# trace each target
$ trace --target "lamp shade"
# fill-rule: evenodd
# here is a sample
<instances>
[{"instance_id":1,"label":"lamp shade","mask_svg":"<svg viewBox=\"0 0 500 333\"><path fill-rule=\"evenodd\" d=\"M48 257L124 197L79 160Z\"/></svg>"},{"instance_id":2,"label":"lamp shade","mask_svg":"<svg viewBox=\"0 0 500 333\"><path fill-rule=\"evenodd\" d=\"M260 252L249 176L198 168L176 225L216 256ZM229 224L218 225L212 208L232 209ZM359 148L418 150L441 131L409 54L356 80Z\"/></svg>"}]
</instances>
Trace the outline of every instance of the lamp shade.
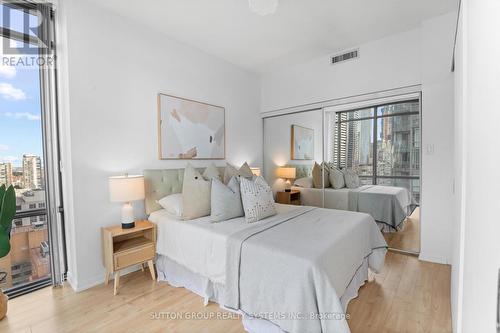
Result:
<instances>
[{"instance_id":1,"label":"lamp shade","mask_svg":"<svg viewBox=\"0 0 500 333\"><path fill-rule=\"evenodd\" d=\"M109 177L109 185L110 201L115 202L128 202L133 201L140 200L145 198L144 183L144 179L142 175L126 175L124 176L119 176Z\"/></svg>"},{"instance_id":2,"label":"lamp shade","mask_svg":"<svg viewBox=\"0 0 500 333\"><path fill-rule=\"evenodd\" d=\"M255 176L259 176L261 175L261 171L259 167L252 167L250 168L252 172Z\"/></svg>"},{"instance_id":3,"label":"lamp shade","mask_svg":"<svg viewBox=\"0 0 500 333\"><path fill-rule=\"evenodd\" d=\"M279 167L276 174L278 178L289 179L295 179L296 175L296 169L292 167Z\"/></svg>"}]
</instances>

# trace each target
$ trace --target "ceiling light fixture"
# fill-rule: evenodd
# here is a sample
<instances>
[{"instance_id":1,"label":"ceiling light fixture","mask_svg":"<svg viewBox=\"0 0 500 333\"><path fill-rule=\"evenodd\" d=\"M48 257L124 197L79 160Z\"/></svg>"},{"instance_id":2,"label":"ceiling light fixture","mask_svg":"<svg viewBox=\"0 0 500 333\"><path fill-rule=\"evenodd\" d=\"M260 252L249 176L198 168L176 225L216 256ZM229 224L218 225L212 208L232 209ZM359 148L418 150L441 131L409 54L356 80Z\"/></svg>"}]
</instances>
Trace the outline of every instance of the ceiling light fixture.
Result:
<instances>
[{"instance_id":1,"label":"ceiling light fixture","mask_svg":"<svg viewBox=\"0 0 500 333\"><path fill-rule=\"evenodd\" d=\"M279 0L248 0L250 9L255 13L264 16L275 13L277 9Z\"/></svg>"}]
</instances>

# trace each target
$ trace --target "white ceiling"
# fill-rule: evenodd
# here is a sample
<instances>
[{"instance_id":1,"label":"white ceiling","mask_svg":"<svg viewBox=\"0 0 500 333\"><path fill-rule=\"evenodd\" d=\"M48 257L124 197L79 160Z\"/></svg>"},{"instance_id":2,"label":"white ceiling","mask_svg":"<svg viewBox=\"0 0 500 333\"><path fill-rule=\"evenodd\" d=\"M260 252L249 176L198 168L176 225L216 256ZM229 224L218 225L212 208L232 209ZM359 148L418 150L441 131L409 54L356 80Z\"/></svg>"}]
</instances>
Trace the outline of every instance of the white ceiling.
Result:
<instances>
[{"instance_id":1,"label":"white ceiling","mask_svg":"<svg viewBox=\"0 0 500 333\"><path fill-rule=\"evenodd\" d=\"M410 30L426 19L456 10L458 0L281 0L275 14L264 16L257 15L249 9L247 0L143 0L134 2L119 0L94 0L99 4L119 14L133 19L162 32L174 39L193 46L213 55L244 68L256 72L263 72L278 64L296 63L337 51L399 32Z\"/></svg>"}]
</instances>

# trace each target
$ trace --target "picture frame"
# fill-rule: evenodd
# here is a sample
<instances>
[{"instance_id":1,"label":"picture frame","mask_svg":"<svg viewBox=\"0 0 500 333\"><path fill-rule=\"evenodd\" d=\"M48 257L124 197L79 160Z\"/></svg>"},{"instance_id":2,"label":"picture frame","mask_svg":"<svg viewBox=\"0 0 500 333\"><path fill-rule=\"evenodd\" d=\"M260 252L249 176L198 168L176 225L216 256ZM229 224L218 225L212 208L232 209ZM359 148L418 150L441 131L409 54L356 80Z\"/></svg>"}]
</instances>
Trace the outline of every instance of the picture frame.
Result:
<instances>
[{"instance_id":1,"label":"picture frame","mask_svg":"<svg viewBox=\"0 0 500 333\"><path fill-rule=\"evenodd\" d=\"M291 160L314 160L314 129L308 128L302 126L296 125L291 125Z\"/></svg>"},{"instance_id":2,"label":"picture frame","mask_svg":"<svg viewBox=\"0 0 500 333\"><path fill-rule=\"evenodd\" d=\"M157 98L158 108L157 114L158 136L158 157L162 160L221 160L225 159L226 148L225 137L225 108L223 107L189 99L171 95L159 93Z\"/></svg>"}]
</instances>

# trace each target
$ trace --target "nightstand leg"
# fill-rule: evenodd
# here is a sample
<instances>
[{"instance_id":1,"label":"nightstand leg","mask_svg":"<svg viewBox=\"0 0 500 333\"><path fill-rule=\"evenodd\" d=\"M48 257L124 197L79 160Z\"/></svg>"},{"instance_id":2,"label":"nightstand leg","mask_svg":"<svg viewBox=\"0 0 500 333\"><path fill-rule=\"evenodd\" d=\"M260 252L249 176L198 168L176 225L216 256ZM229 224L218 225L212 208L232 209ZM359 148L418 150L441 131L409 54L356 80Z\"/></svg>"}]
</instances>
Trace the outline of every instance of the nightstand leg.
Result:
<instances>
[{"instance_id":1,"label":"nightstand leg","mask_svg":"<svg viewBox=\"0 0 500 333\"><path fill-rule=\"evenodd\" d=\"M109 276L110 274L107 270L105 273L105 285L108 285L109 281Z\"/></svg>"},{"instance_id":2,"label":"nightstand leg","mask_svg":"<svg viewBox=\"0 0 500 333\"><path fill-rule=\"evenodd\" d=\"M141 271L144 272L144 263L142 263L140 264L141 268Z\"/></svg>"},{"instance_id":3,"label":"nightstand leg","mask_svg":"<svg viewBox=\"0 0 500 333\"><path fill-rule=\"evenodd\" d=\"M118 271L116 271L114 275L114 295L117 295L118 291L119 284L120 272Z\"/></svg>"},{"instance_id":4,"label":"nightstand leg","mask_svg":"<svg viewBox=\"0 0 500 333\"><path fill-rule=\"evenodd\" d=\"M151 275L152 279L155 280L156 280L155 271L153 263L153 261L151 260L148 261L148 265Z\"/></svg>"}]
</instances>

